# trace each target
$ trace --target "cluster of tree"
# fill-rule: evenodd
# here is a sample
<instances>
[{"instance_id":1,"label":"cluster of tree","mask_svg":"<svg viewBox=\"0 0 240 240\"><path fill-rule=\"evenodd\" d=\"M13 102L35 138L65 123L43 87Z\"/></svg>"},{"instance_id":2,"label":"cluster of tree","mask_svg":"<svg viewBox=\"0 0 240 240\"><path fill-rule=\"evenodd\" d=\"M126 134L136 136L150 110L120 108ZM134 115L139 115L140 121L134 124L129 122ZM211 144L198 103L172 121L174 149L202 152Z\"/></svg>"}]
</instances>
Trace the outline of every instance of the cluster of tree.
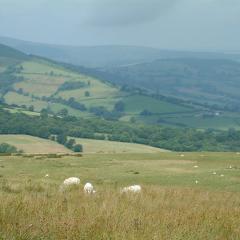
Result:
<instances>
[{"instance_id":1,"label":"cluster of tree","mask_svg":"<svg viewBox=\"0 0 240 240\"><path fill-rule=\"evenodd\" d=\"M117 121L121 116L121 113L114 111L110 111L105 108L106 107L100 106L98 107L92 107L88 110L92 113L97 116L107 120Z\"/></svg>"},{"instance_id":2,"label":"cluster of tree","mask_svg":"<svg viewBox=\"0 0 240 240\"><path fill-rule=\"evenodd\" d=\"M77 102L74 97L69 98L68 100L66 100L62 98L56 98L58 99L52 98L51 102L52 101L53 102L60 103L62 104L81 111L86 111L87 109L84 104Z\"/></svg>"},{"instance_id":3,"label":"cluster of tree","mask_svg":"<svg viewBox=\"0 0 240 240\"><path fill-rule=\"evenodd\" d=\"M14 75L17 73L22 70L21 69L21 68L14 65L13 66L9 66L6 70L0 73L0 94L4 95L5 94L13 89L12 86L12 85L16 83L24 80L25 79L21 76Z\"/></svg>"},{"instance_id":4,"label":"cluster of tree","mask_svg":"<svg viewBox=\"0 0 240 240\"><path fill-rule=\"evenodd\" d=\"M82 152L83 150L83 146L81 144L77 144L75 140L75 139L72 138L68 139L67 135L63 134L65 133L61 133L55 136L53 134L50 138L50 139L58 142L58 143L63 145L69 149L73 150L75 152Z\"/></svg>"},{"instance_id":5,"label":"cluster of tree","mask_svg":"<svg viewBox=\"0 0 240 240\"><path fill-rule=\"evenodd\" d=\"M118 101L114 106L114 109L111 111L107 110L106 108L102 106L96 107L92 107L88 110L92 113L99 117L103 117L101 118L108 120L116 121L122 116L125 109L125 105L122 101Z\"/></svg>"},{"instance_id":6,"label":"cluster of tree","mask_svg":"<svg viewBox=\"0 0 240 240\"><path fill-rule=\"evenodd\" d=\"M70 116L63 117L61 118L48 116L47 111L41 113L41 117L35 116L30 116L19 113L10 113L0 109L0 134L26 134L46 138L51 138L51 135L62 136L76 137L98 139L107 139L115 141L130 142L146 144L156 147L163 148L175 151L240 151L240 131L230 129L227 131L216 131L212 130L200 131L196 129L184 128L166 128L159 126L148 126L112 121L108 121L101 118L91 119L80 119ZM62 143L67 144L64 140Z\"/></svg>"},{"instance_id":7,"label":"cluster of tree","mask_svg":"<svg viewBox=\"0 0 240 240\"><path fill-rule=\"evenodd\" d=\"M67 81L69 82L64 82L58 89L58 91L62 91L73 90L86 87L88 85L84 82L78 81Z\"/></svg>"},{"instance_id":8,"label":"cluster of tree","mask_svg":"<svg viewBox=\"0 0 240 240\"><path fill-rule=\"evenodd\" d=\"M56 97L52 96L48 97L45 96L41 97L33 96L32 94L32 98L34 99L43 101L47 102L56 103L60 103L60 104L68 106L74 109L82 111L86 111L87 109L85 105L81 103L80 103L73 97L69 98L68 100L64 99L61 97Z\"/></svg>"},{"instance_id":9,"label":"cluster of tree","mask_svg":"<svg viewBox=\"0 0 240 240\"><path fill-rule=\"evenodd\" d=\"M1 145L0 143L0 152L1 154L6 153L18 153L23 151L18 151L18 149L16 147L6 143L2 143Z\"/></svg>"}]
</instances>

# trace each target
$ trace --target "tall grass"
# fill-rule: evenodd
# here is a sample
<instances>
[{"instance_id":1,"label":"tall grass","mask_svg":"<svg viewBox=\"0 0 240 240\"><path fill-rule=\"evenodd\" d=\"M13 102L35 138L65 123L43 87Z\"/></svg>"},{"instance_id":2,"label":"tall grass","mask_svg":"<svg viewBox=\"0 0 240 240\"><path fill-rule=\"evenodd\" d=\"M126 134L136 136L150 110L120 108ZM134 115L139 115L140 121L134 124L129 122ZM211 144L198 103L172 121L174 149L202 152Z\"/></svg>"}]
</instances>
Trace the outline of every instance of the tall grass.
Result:
<instances>
[{"instance_id":1,"label":"tall grass","mask_svg":"<svg viewBox=\"0 0 240 240\"><path fill-rule=\"evenodd\" d=\"M195 240L201 239L215 240L240 239L240 193L218 192L209 192L197 189L161 188L163 187L144 187L142 194L120 194L118 189L100 189L97 194L88 196L82 192L82 187L72 188L63 192L59 191L59 187L54 185L48 185L41 183L35 184L31 182L26 182L25 184L15 185L5 182L0 186L0 239L15 240L23 239L60 240L66 239L75 240L135 239L142 240L154 239L158 240L162 239Z\"/></svg>"}]
</instances>

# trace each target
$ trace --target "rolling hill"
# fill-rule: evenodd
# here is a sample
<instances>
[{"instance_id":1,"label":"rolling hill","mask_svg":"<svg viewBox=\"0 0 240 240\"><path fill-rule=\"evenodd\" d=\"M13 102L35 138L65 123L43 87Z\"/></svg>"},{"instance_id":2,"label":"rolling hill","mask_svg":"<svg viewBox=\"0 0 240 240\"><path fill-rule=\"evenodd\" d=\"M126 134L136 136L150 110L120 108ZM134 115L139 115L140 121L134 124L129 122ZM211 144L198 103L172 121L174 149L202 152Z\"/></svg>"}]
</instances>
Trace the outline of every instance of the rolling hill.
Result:
<instances>
[{"instance_id":1,"label":"rolling hill","mask_svg":"<svg viewBox=\"0 0 240 240\"><path fill-rule=\"evenodd\" d=\"M24 153L31 154L55 154L59 153L64 154L73 152L71 151L62 145L57 143L53 141L48 140L36 137L25 135L0 135L0 144L2 143L6 143L16 147L18 150L22 150Z\"/></svg>"},{"instance_id":2,"label":"rolling hill","mask_svg":"<svg viewBox=\"0 0 240 240\"><path fill-rule=\"evenodd\" d=\"M149 47L133 46L66 46L56 45L37 43L15 39L7 37L0 36L0 43L4 44L19 50L25 53L45 57L54 60L71 64L94 68L98 68L114 66L119 66L130 65L139 63L150 62L159 59L191 58L206 59L228 59L240 61L240 54L236 53L228 54L230 53L212 52L183 51L169 50L163 50Z\"/></svg>"},{"instance_id":3,"label":"rolling hill","mask_svg":"<svg viewBox=\"0 0 240 240\"><path fill-rule=\"evenodd\" d=\"M164 97L154 97L148 94L144 94L141 90L126 90L121 87L106 80L93 74L87 71L81 71L81 68L75 70L69 66L38 57L24 54L18 51L0 44L0 97L1 101L15 108L21 108L25 111L36 112L41 112L42 109L46 109L51 114L56 114L60 116L66 113L73 116L86 118L99 117L111 120L117 120L131 122L158 124L169 126L191 127L202 128L215 128L226 129L230 127L239 128L239 114L226 111L221 111L205 106ZM167 84L163 83L163 87L167 88Z\"/></svg>"},{"instance_id":4,"label":"rolling hill","mask_svg":"<svg viewBox=\"0 0 240 240\"><path fill-rule=\"evenodd\" d=\"M149 146L148 146L141 144L128 143L111 141L101 140L86 139L80 138L75 138L77 144L81 144L83 147L83 153L88 153L86 154L93 153L116 154L125 153L152 153L169 152L166 150L162 149Z\"/></svg>"},{"instance_id":5,"label":"rolling hill","mask_svg":"<svg viewBox=\"0 0 240 240\"><path fill-rule=\"evenodd\" d=\"M73 152L62 145L56 142L41 138L27 135L15 135L0 135L0 143L6 143L16 147L17 149L22 151L27 154L68 154ZM80 138L75 138L76 143L83 145L83 153L102 153L106 154L119 153L117 154L124 153L153 153L168 152L167 150L156 148L149 146L141 144L127 143L111 141L99 140L86 139Z\"/></svg>"},{"instance_id":6,"label":"rolling hill","mask_svg":"<svg viewBox=\"0 0 240 240\"><path fill-rule=\"evenodd\" d=\"M195 102L204 103L212 105L219 105L219 107L225 107L234 111L240 111L239 107L240 99L239 95L240 81L240 63L231 60L219 59L203 59L185 58L183 59L171 59L157 60L152 62L139 64L123 67L108 68L103 70L103 77L116 84L125 85L129 85L135 87L140 87L154 93L162 94L188 100Z\"/></svg>"}]
</instances>

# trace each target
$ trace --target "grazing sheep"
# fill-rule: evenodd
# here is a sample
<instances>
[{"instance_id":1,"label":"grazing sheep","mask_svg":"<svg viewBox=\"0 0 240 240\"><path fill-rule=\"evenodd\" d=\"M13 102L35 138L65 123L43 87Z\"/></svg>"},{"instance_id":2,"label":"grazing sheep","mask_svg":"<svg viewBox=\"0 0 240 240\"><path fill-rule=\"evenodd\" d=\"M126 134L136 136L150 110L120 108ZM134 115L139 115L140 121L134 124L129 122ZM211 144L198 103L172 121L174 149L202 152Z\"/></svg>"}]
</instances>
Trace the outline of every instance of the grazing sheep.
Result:
<instances>
[{"instance_id":1,"label":"grazing sheep","mask_svg":"<svg viewBox=\"0 0 240 240\"><path fill-rule=\"evenodd\" d=\"M49 177L49 174L46 174L45 176L46 178Z\"/></svg>"},{"instance_id":2,"label":"grazing sheep","mask_svg":"<svg viewBox=\"0 0 240 240\"><path fill-rule=\"evenodd\" d=\"M199 182L200 181L196 180L195 183L198 184Z\"/></svg>"},{"instance_id":3,"label":"grazing sheep","mask_svg":"<svg viewBox=\"0 0 240 240\"><path fill-rule=\"evenodd\" d=\"M186 155L182 154L181 153L180 157L184 157Z\"/></svg>"},{"instance_id":4,"label":"grazing sheep","mask_svg":"<svg viewBox=\"0 0 240 240\"><path fill-rule=\"evenodd\" d=\"M198 168L200 166L195 165L197 166L194 166L194 168Z\"/></svg>"},{"instance_id":5,"label":"grazing sheep","mask_svg":"<svg viewBox=\"0 0 240 240\"><path fill-rule=\"evenodd\" d=\"M134 185L132 186L124 187L121 191L121 193L140 193L142 189L140 185Z\"/></svg>"},{"instance_id":6,"label":"grazing sheep","mask_svg":"<svg viewBox=\"0 0 240 240\"><path fill-rule=\"evenodd\" d=\"M213 171L213 175L216 175L218 173L214 172Z\"/></svg>"},{"instance_id":7,"label":"grazing sheep","mask_svg":"<svg viewBox=\"0 0 240 240\"><path fill-rule=\"evenodd\" d=\"M222 175L221 173L220 177L224 177L223 173Z\"/></svg>"},{"instance_id":8,"label":"grazing sheep","mask_svg":"<svg viewBox=\"0 0 240 240\"><path fill-rule=\"evenodd\" d=\"M230 164L229 169L232 169L232 166Z\"/></svg>"},{"instance_id":9,"label":"grazing sheep","mask_svg":"<svg viewBox=\"0 0 240 240\"><path fill-rule=\"evenodd\" d=\"M69 178L64 180L63 185L66 186L75 185L79 185L80 183L80 179L76 177L71 177Z\"/></svg>"},{"instance_id":10,"label":"grazing sheep","mask_svg":"<svg viewBox=\"0 0 240 240\"><path fill-rule=\"evenodd\" d=\"M86 183L84 187L84 192L88 194L93 194L97 192L95 191L92 184L90 183Z\"/></svg>"}]
</instances>

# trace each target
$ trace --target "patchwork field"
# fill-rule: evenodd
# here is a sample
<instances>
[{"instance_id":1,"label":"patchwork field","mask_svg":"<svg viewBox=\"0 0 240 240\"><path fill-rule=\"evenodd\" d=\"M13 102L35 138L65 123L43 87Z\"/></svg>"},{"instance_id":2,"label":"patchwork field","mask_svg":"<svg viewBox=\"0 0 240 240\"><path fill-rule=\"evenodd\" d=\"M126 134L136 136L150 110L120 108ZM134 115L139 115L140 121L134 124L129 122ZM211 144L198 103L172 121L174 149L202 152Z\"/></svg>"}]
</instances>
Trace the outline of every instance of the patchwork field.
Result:
<instances>
[{"instance_id":1,"label":"patchwork field","mask_svg":"<svg viewBox=\"0 0 240 240\"><path fill-rule=\"evenodd\" d=\"M76 142L83 145L83 152L86 153L137 153L152 153L167 152L167 150L156 148L149 146L138 144L130 143L116 142L110 141L96 140L79 138L75 138Z\"/></svg>"},{"instance_id":2,"label":"patchwork field","mask_svg":"<svg viewBox=\"0 0 240 240\"><path fill-rule=\"evenodd\" d=\"M59 96L63 97L64 99L68 99L73 96L78 101L86 99L97 98L101 98L107 96L111 97L116 95L119 90L109 84L100 81L91 77L81 74L70 71L53 64L52 65L47 62L37 60L34 62L26 62L22 63L23 70L21 74L25 79L24 81L19 83L15 84L16 89L22 88L24 91L37 96L49 96L56 93L56 97ZM82 82L86 84L86 86L78 89L62 91L57 94L58 88L65 82ZM85 91L90 91L90 96L88 97L85 96Z\"/></svg>"},{"instance_id":3,"label":"patchwork field","mask_svg":"<svg viewBox=\"0 0 240 240\"><path fill-rule=\"evenodd\" d=\"M24 135L0 135L0 143L7 143L14 146L19 150L23 150L25 152L23 153L36 154L40 154L59 153L71 153L71 151L64 147L64 146L52 141L30 136Z\"/></svg>"},{"instance_id":4,"label":"patchwork field","mask_svg":"<svg viewBox=\"0 0 240 240\"><path fill-rule=\"evenodd\" d=\"M240 154L234 153L164 153L142 154L128 154L85 154L81 157L77 156L69 156L54 158L48 158L44 156L0 156L0 200L2 204L0 211L0 233L1 239L73 239L93 239L120 239L167 239L201 240L206 239L213 240L218 239L231 240L240 238L239 224L240 204ZM120 188L130 184L142 184L143 190L141 194L120 194ZM73 176L81 178L81 185L60 191L63 180ZM98 192L94 195L87 195L83 193L83 185L90 181Z\"/></svg>"},{"instance_id":5,"label":"patchwork field","mask_svg":"<svg viewBox=\"0 0 240 240\"><path fill-rule=\"evenodd\" d=\"M8 56L2 56L3 51L0 51L0 73L7 74L8 88L3 93L3 99L7 104L24 108L34 108L34 111L39 112L44 108L50 110L51 114L58 114L63 109L67 109L69 114L78 117L95 117L94 112L101 117L108 118L117 118L121 121L149 124L160 124L164 126L187 127L192 127L202 129L214 128L219 129L240 128L240 114L229 112L225 110L219 112L213 108L203 107L190 102L184 105L181 101L179 102L170 98L162 100L156 99L150 96L143 95L136 90L132 90L124 91L118 86L106 81L99 80L98 78L64 68L61 64L56 63L36 57L30 57L20 53L11 54ZM124 102L124 108L120 115L113 111L116 103L120 101ZM205 103L205 95L201 95L198 100ZM219 102L218 98L212 102L214 104ZM6 81L6 76L2 76L2 81ZM4 73L8 68L11 72ZM152 85L151 78L148 84ZM17 60L13 57L16 56Z\"/></svg>"}]
</instances>

